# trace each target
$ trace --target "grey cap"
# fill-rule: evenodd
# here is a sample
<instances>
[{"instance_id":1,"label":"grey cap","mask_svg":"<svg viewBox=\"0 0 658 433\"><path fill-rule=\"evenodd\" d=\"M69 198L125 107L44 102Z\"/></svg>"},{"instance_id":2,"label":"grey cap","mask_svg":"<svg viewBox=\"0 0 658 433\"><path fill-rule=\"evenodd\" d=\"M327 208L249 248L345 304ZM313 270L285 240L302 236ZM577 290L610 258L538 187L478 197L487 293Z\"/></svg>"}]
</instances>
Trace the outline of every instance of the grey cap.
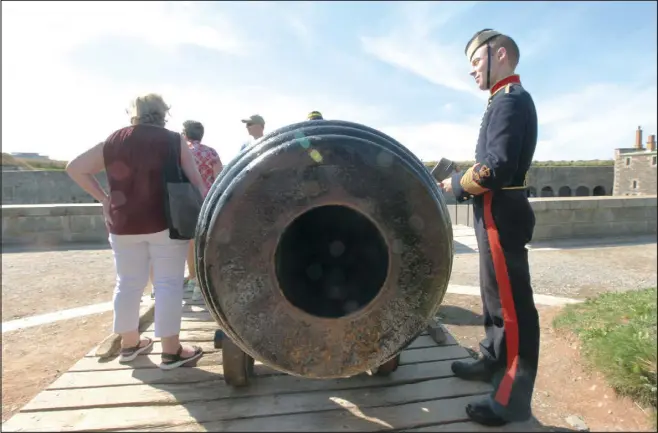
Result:
<instances>
[{"instance_id":1,"label":"grey cap","mask_svg":"<svg viewBox=\"0 0 658 433\"><path fill-rule=\"evenodd\" d=\"M265 125L265 121L264 121L263 117L258 114L254 114L245 119L241 119L242 123L250 123L254 124Z\"/></svg>"}]
</instances>

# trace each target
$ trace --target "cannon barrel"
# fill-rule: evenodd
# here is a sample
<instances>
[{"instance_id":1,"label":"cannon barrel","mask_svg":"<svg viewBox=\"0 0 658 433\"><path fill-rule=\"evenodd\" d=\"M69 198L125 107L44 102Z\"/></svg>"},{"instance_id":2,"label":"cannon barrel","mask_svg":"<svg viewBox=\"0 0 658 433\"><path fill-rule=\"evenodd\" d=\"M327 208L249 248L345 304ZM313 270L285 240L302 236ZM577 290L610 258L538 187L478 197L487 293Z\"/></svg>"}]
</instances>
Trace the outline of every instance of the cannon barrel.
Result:
<instances>
[{"instance_id":1,"label":"cannon barrel","mask_svg":"<svg viewBox=\"0 0 658 433\"><path fill-rule=\"evenodd\" d=\"M356 123L330 120L301 122L273 131L250 146L227 165L216 180L202 206L196 233L196 260L198 280L207 306L227 336L248 355L281 372L309 378L336 378L353 376L375 368L392 358L421 333L437 311L447 289L453 261L452 226L442 194L427 168L407 148L379 131Z\"/></svg>"}]
</instances>

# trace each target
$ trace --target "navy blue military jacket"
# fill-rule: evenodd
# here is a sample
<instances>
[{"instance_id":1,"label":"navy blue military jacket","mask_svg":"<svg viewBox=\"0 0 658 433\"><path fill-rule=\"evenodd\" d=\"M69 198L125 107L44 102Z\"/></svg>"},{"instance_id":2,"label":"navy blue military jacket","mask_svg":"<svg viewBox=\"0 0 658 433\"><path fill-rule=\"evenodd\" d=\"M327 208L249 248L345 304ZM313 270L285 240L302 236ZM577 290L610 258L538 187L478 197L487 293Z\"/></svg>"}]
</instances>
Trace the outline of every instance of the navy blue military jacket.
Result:
<instances>
[{"instance_id":1,"label":"navy blue military jacket","mask_svg":"<svg viewBox=\"0 0 658 433\"><path fill-rule=\"evenodd\" d=\"M452 175L452 186L456 199L460 202L489 191L508 189L522 189L525 185L525 178L533 159L536 146L538 131L537 113L531 95L521 86L519 76L513 75L497 83L492 87L488 105L483 117L476 148L476 163L465 171Z\"/></svg>"}]
</instances>

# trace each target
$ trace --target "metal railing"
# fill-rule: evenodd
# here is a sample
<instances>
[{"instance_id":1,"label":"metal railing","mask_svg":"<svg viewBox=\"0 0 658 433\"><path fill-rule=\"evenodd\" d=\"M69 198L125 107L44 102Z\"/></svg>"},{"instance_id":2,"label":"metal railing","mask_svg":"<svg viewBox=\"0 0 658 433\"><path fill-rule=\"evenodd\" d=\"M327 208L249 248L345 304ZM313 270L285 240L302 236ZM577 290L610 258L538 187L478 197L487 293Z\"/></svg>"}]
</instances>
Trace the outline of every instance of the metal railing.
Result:
<instances>
[{"instance_id":1,"label":"metal railing","mask_svg":"<svg viewBox=\"0 0 658 433\"><path fill-rule=\"evenodd\" d=\"M473 218L473 212L472 203L469 201L465 203L453 203L447 204L449 214L453 225L462 225L470 227L474 227Z\"/></svg>"}]
</instances>

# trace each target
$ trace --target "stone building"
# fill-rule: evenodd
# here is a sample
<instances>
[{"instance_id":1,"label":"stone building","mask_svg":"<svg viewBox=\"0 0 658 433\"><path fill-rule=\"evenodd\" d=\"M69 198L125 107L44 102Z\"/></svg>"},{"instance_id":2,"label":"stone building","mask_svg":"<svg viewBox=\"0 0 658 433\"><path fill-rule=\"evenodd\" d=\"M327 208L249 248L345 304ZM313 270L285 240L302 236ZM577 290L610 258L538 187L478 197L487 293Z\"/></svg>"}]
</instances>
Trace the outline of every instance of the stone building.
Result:
<instances>
[{"instance_id":1,"label":"stone building","mask_svg":"<svg viewBox=\"0 0 658 433\"><path fill-rule=\"evenodd\" d=\"M646 148L643 148L642 141L642 130L639 126L636 132L635 146L632 148L619 148L615 150L614 182L613 191L613 195L653 195L657 194L657 160L656 139L656 135L650 135L647 139Z\"/></svg>"}]
</instances>

